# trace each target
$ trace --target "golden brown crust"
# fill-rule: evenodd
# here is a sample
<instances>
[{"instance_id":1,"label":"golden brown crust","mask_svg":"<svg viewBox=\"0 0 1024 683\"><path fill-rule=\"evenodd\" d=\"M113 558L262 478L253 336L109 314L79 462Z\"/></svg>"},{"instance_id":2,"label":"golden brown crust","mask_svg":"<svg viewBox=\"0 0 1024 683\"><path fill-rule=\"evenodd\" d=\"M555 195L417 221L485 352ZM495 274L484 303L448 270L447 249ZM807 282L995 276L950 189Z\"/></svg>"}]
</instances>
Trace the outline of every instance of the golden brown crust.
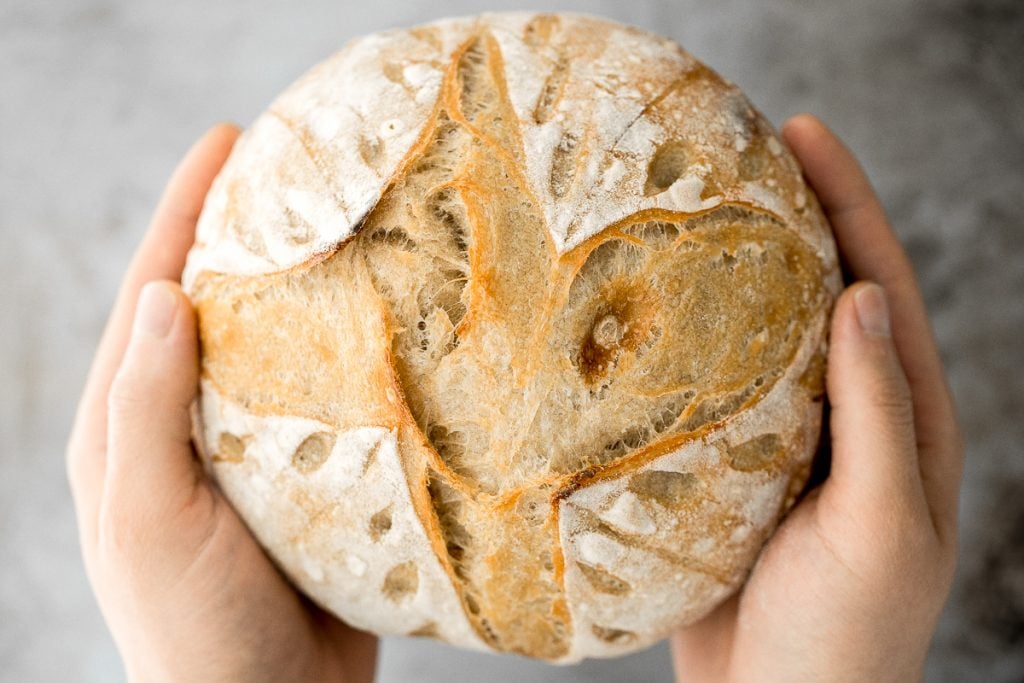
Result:
<instances>
[{"instance_id":1,"label":"golden brown crust","mask_svg":"<svg viewBox=\"0 0 1024 683\"><path fill-rule=\"evenodd\" d=\"M820 211L770 127L734 88L674 46L618 25L578 17L497 15L406 34L453 49L422 127L384 181L373 209L328 252L319 251L274 273L219 273L195 267L190 285L199 313L205 386L251 426L287 416L324 426L306 436L287 457L298 474L314 473L342 447L346 434L376 427L394 435L404 498L366 514L366 543L379 544L407 504L478 639L463 643L553 660L620 653L645 645L681 620L699 617L738 585L764 539L806 478L820 411L824 325L837 284L835 259ZM246 435L217 430L218 413L210 409L206 439L221 477L237 478L237 496L268 461L247 465ZM417 601L433 579L420 554L387 570L375 609L384 611ZM596 87L627 99L638 92L634 115L610 142L595 111ZM280 113L288 102L271 109L323 174L331 167L308 121ZM626 42L664 60L650 69L606 60L612 46ZM254 216L228 178L221 221ZM289 490L313 528L333 523L295 486ZM612 68L601 83L579 81L577 64ZM678 594L646 616L642 595L674 590ZM552 65L542 78L523 76L532 54ZM402 631L436 636L445 625L431 620ZM330 608L349 616L327 588L312 588ZM400 82L404 71L390 62L381 65L383 77ZM364 141L358 159L369 164L378 152ZM587 207L565 221L565 207ZM642 129L653 138L631 140Z\"/></svg>"}]
</instances>

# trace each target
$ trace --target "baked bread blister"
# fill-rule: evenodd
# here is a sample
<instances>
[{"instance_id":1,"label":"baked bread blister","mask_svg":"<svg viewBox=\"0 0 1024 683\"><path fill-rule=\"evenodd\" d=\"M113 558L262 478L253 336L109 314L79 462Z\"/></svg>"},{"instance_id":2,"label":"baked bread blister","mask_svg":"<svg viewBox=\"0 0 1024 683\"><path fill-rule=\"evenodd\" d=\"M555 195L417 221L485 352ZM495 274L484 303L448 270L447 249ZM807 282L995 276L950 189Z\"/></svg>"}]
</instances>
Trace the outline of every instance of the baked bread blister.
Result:
<instances>
[{"instance_id":1,"label":"baked bread blister","mask_svg":"<svg viewBox=\"0 0 1024 683\"><path fill-rule=\"evenodd\" d=\"M196 441L221 488L283 571L316 602L356 627L379 633L429 636L461 646L565 662L632 652L705 615L741 585L758 552L805 482L819 434L828 315L841 285L834 245L825 218L792 157L743 94L670 41L635 28L581 15L510 13L451 20L359 38L296 82L243 134L207 198L183 280L199 311L203 371Z\"/></svg>"}]
</instances>

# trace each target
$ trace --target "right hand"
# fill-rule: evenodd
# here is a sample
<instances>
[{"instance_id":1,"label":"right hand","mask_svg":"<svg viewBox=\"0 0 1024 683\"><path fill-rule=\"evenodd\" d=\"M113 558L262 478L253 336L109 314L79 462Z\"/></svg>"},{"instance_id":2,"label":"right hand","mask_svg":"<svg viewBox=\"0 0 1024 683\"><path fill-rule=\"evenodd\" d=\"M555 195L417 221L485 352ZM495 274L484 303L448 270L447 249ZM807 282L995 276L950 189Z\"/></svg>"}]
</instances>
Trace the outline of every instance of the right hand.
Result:
<instances>
[{"instance_id":1,"label":"right hand","mask_svg":"<svg viewBox=\"0 0 1024 683\"><path fill-rule=\"evenodd\" d=\"M764 549L742 592L697 624L676 633L671 641L679 681L908 681L921 679L927 649L951 585L955 567L958 493L962 467L962 446L953 406L915 276L863 171L843 144L818 120L805 114L788 121L782 135L799 159L832 225L844 264L857 282L841 295L833 312L826 388L831 406L831 471L826 481L792 510Z\"/></svg>"}]
</instances>

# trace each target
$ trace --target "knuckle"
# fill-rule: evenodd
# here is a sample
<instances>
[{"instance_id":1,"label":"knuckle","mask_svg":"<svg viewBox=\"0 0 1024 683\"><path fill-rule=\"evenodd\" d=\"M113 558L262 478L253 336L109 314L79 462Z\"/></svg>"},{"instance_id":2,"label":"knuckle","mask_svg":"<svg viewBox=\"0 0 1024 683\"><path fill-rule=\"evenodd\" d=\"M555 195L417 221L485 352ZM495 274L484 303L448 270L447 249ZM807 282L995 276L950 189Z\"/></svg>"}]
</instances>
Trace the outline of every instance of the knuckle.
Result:
<instances>
[{"instance_id":1,"label":"knuckle","mask_svg":"<svg viewBox=\"0 0 1024 683\"><path fill-rule=\"evenodd\" d=\"M913 425L913 408L912 399L909 388L906 382L890 376L883 376L876 379L870 387L872 402L888 416L890 421L900 427Z\"/></svg>"},{"instance_id":2,"label":"knuckle","mask_svg":"<svg viewBox=\"0 0 1024 683\"><path fill-rule=\"evenodd\" d=\"M144 409L151 400L152 393L145 390L145 383L133 372L122 371L117 374L110 387L107 398L108 415L114 419L127 415L134 415Z\"/></svg>"}]
</instances>

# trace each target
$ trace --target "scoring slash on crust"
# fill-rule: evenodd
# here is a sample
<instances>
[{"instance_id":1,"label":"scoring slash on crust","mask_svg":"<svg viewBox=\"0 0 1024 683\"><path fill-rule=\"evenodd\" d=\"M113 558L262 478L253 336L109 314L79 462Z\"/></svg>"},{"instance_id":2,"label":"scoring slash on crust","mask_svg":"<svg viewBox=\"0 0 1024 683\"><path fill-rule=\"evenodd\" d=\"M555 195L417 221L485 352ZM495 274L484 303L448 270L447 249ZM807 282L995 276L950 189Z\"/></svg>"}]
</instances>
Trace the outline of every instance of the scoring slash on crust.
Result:
<instances>
[{"instance_id":1,"label":"scoring slash on crust","mask_svg":"<svg viewBox=\"0 0 1024 683\"><path fill-rule=\"evenodd\" d=\"M304 592L354 625L381 633L428 635L461 645L565 662L632 651L705 614L739 586L761 545L804 482L818 431L825 324L840 279L827 226L794 161L743 95L669 41L629 27L575 15L504 14L444 22L362 38L297 82L241 139L208 198L184 279L198 307L203 353L202 439L217 479L259 538Z\"/></svg>"}]
</instances>

